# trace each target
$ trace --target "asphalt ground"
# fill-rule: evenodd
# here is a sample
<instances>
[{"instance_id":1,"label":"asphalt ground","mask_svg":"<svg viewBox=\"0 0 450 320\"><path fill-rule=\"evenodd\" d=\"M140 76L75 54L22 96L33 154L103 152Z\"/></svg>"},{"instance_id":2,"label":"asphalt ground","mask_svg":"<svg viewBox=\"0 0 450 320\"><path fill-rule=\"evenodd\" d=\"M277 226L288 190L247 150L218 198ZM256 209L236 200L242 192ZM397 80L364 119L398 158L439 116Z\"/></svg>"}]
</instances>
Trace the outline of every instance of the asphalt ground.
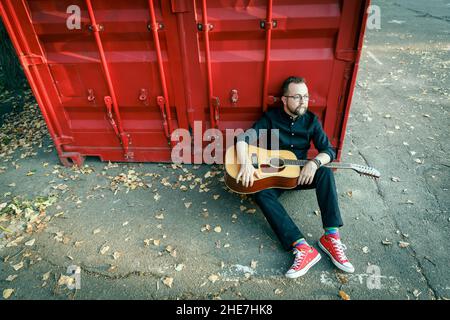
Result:
<instances>
[{"instance_id":1,"label":"asphalt ground","mask_svg":"<svg viewBox=\"0 0 450 320\"><path fill-rule=\"evenodd\" d=\"M284 275L294 256L283 250L258 207L249 199L229 192L223 184L221 166L153 164L110 164L88 157L84 168L65 168L61 166L35 102L27 102L23 112L9 112L0 129L3 138L0 168L0 205L5 202L12 214L0 216L0 225L9 231L0 230L0 292L10 294L9 299L340 299L445 299L450 298L449 253L449 136L450 4L445 1L379 1L372 2L381 8L381 28L367 30L341 161L373 166L382 173L382 179L374 181L350 172L335 172L340 205L345 225L341 230L341 235L356 271L350 275L337 271L326 256L303 277L295 280L286 279ZM314 246L322 233L320 214L313 190L285 193L280 200ZM73 265L80 268L80 289L71 291L67 286L67 268ZM2 104L14 103L15 96L2 91ZM24 222L28 232L20 231ZM23 238L13 242L23 232Z\"/></svg>"}]
</instances>

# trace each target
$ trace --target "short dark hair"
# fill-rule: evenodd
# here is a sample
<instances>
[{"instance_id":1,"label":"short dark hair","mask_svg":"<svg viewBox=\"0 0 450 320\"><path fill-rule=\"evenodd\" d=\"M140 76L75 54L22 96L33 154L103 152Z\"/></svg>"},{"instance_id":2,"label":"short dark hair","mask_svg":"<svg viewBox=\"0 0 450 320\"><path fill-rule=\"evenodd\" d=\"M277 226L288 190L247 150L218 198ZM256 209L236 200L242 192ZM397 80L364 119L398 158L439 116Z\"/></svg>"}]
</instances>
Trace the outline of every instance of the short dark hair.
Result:
<instances>
[{"instance_id":1,"label":"short dark hair","mask_svg":"<svg viewBox=\"0 0 450 320\"><path fill-rule=\"evenodd\" d=\"M301 77L291 76L290 76L283 82L282 89L282 94L283 96L286 95L289 89L289 85L292 83L297 83L295 84L303 83L307 84L306 83L305 79Z\"/></svg>"}]
</instances>

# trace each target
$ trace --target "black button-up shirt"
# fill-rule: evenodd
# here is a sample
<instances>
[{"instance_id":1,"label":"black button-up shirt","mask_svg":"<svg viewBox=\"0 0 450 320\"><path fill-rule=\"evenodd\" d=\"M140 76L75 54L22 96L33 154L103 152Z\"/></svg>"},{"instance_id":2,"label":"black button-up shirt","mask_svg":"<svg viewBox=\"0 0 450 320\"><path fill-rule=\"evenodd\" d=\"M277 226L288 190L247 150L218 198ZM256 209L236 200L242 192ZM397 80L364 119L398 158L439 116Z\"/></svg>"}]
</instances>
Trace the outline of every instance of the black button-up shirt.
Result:
<instances>
[{"instance_id":1,"label":"black button-up shirt","mask_svg":"<svg viewBox=\"0 0 450 320\"><path fill-rule=\"evenodd\" d=\"M259 139L259 146L268 149L278 149L272 146L271 140L278 138L280 150L289 150L294 152L298 159L307 159L307 153L311 146L311 140L319 153L327 153L333 161L336 157L336 153L324 131L316 115L309 111L295 119L284 111L282 107L268 110L253 126L253 127L237 137L236 141L245 141L249 144L255 144ZM261 145L261 141L267 141L267 145Z\"/></svg>"}]
</instances>

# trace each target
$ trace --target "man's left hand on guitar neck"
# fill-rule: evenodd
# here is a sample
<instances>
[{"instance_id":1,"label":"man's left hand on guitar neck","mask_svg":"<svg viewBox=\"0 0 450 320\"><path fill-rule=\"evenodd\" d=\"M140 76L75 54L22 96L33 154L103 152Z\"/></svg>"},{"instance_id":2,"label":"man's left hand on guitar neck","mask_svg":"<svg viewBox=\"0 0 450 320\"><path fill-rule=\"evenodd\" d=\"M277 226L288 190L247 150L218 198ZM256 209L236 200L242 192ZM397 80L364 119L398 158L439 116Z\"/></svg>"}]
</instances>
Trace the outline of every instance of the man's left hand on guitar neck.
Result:
<instances>
[{"instance_id":1,"label":"man's left hand on guitar neck","mask_svg":"<svg viewBox=\"0 0 450 320\"><path fill-rule=\"evenodd\" d=\"M298 179L298 185L310 185L313 181L316 171L319 169L317 164L313 161L309 161L301 170L300 175ZM322 166L330 162L331 159L329 155L325 153L320 153L314 158L318 160L319 160L322 165Z\"/></svg>"}]
</instances>

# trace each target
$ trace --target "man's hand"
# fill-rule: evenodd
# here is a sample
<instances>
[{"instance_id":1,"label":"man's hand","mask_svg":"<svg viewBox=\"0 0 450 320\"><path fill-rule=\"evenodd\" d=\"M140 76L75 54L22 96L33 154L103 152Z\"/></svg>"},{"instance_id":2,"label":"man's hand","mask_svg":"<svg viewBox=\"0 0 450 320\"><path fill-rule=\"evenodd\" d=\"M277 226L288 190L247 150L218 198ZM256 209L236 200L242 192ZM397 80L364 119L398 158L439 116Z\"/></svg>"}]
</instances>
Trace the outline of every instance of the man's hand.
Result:
<instances>
[{"instance_id":1,"label":"man's hand","mask_svg":"<svg viewBox=\"0 0 450 320\"><path fill-rule=\"evenodd\" d=\"M250 163L241 165L240 170L236 179L236 182L239 183L239 180L242 179L242 184L245 188L253 186L255 176L260 179L261 177L258 171L257 171Z\"/></svg>"},{"instance_id":2,"label":"man's hand","mask_svg":"<svg viewBox=\"0 0 450 320\"><path fill-rule=\"evenodd\" d=\"M304 184L308 185L312 183L316 172L318 168L317 168L316 164L312 161L309 161L302 169L300 175L298 179L298 185L304 185Z\"/></svg>"}]
</instances>

